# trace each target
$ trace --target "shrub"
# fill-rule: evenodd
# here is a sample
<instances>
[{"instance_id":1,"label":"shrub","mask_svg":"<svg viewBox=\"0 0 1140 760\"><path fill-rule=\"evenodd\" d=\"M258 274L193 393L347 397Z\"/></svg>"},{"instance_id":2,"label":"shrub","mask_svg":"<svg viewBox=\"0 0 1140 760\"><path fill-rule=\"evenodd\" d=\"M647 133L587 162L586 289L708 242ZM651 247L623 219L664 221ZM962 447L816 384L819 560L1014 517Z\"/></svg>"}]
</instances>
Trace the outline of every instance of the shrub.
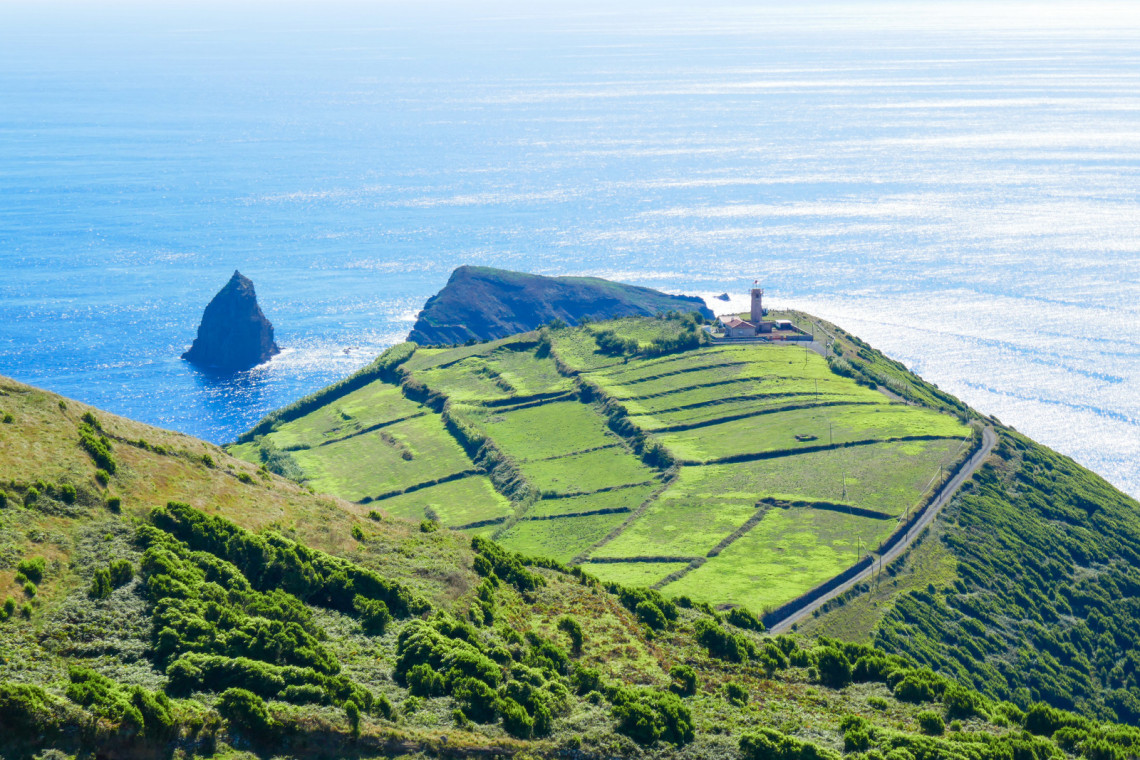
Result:
<instances>
[{"instance_id":1,"label":"shrub","mask_svg":"<svg viewBox=\"0 0 1140 760\"><path fill-rule=\"evenodd\" d=\"M69 505L75 503L77 496L77 492L75 487L70 484L63 484L58 488L60 500Z\"/></svg>"},{"instance_id":2,"label":"shrub","mask_svg":"<svg viewBox=\"0 0 1140 760\"><path fill-rule=\"evenodd\" d=\"M29 506L35 502L40 496L40 491L34 486L30 486L26 492L24 500L25 506Z\"/></svg>"},{"instance_id":3,"label":"shrub","mask_svg":"<svg viewBox=\"0 0 1140 760\"><path fill-rule=\"evenodd\" d=\"M662 611L654 604L646 599L637 604L634 611L639 620L654 630L660 630L666 627L667 621Z\"/></svg>"},{"instance_id":4,"label":"shrub","mask_svg":"<svg viewBox=\"0 0 1140 760\"><path fill-rule=\"evenodd\" d=\"M852 682L852 670L851 665L845 654L834 647L823 647L816 652L816 666L818 670L820 683L839 690Z\"/></svg>"},{"instance_id":5,"label":"shrub","mask_svg":"<svg viewBox=\"0 0 1140 760\"><path fill-rule=\"evenodd\" d=\"M121 512L121 498L117 496L109 496L106 500L105 504L108 510L114 513L118 513Z\"/></svg>"},{"instance_id":6,"label":"shrub","mask_svg":"<svg viewBox=\"0 0 1140 760\"><path fill-rule=\"evenodd\" d=\"M932 672L924 669L914 669L906 673L902 680L895 684L893 692L896 698L902 701L917 703L935 701L945 689L946 681Z\"/></svg>"},{"instance_id":7,"label":"shrub","mask_svg":"<svg viewBox=\"0 0 1140 760\"><path fill-rule=\"evenodd\" d=\"M35 557L22 560L18 563L17 568L18 572L23 574L26 578L36 583L41 582L46 568L46 560L42 557Z\"/></svg>"},{"instance_id":8,"label":"shrub","mask_svg":"<svg viewBox=\"0 0 1140 760\"><path fill-rule=\"evenodd\" d=\"M134 576L134 568L131 562L125 559L119 559L111 562L108 569L110 578L111 585L115 588L120 587L130 582Z\"/></svg>"},{"instance_id":9,"label":"shrub","mask_svg":"<svg viewBox=\"0 0 1140 760\"><path fill-rule=\"evenodd\" d=\"M358 737L360 734L361 710L353 700L347 700L344 705L345 714L350 728L350 732L353 737Z\"/></svg>"},{"instance_id":10,"label":"shrub","mask_svg":"<svg viewBox=\"0 0 1140 760\"><path fill-rule=\"evenodd\" d=\"M105 568L100 568L95 571L92 583L89 592L90 597L97 600L106 598L111 595L113 588L109 570Z\"/></svg>"},{"instance_id":11,"label":"shrub","mask_svg":"<svg viewBox=\"0 0 1140 760\"><path fill-rule=\"evenodd\" d=\"M4 620L10 619L16 613L16 601L11 596L7 596L4 601L1 614Z\"/></svg>"},{"instance_id":12,"label":"shrub","mask_svg":"<svg viewBox=\"0 0 1140 760\"><path fill-rule=\"evenodd\" d=\"M680 664L673 667L669 673L674 682L670 685L670 690L683 697L696 695L698 685L696 671L690 666Z\"/></svg>"},{"instance_id":13,"label":"shrub","mask_svg":"<svg viewBox=\"0 0 1140 760\"><path fill-rule=\"evenodd\" d=\"M410 693L416 696L427 697L441 696L445 693L443 677L429 665L425 663L411 667L406 676L406 681Z\"/></svg>"},{"instance_id":14,"label":"shrub","mask_svg":"<svg viewBox=\"0 0 1140 760\"><path fill-rule=\"evenodd\" d=\"M0 490L0 509L8 507L8 495L4 491Z\"/></svg>"},{"instance_id":15,"label":"shrub","mask_svg":"<svg viewBox=\"0 0 1140 760\"><path fill-rule=\"evenodd\" d=\"M742 607L737 607L729 610L727 617L728 622L738 627L759 632L763 632L765 628L762 622L752 613L748 610Z\"/></svg>"},{"instance_id":16,"label":"shrub","mask_svg":"<svg viewBox=\"0 0 1140 760\"><path fill-rule=\"evenodd\" d=\"M943 695L942 700L946 710L946 716L951 719L958 718L967 718L977 715L986 715L984 696L956 684L948 686Z\"/></svg>"},{"instance_id":17,"label":"shrub","mask_svg":"<svg viewBox=\"0 0 1140 760\"><path fill-rule=\"evenodd\" d=\"M33 614L33 607L31 602L25 602L20 609L21 616L25 619L30 620Z\"/></svg>"},{"instance_id":18,"label":"shrub","mask_svg":"<svg viewBox=\"0 0 1140 760\"><path fill-rule=\"evenodd\" d=\"M927 710L918 713L917 718L918 723L922 732L928 735L935 736L943 734L945 729L945 725L942 716L935 712Z\"/></svg>"},{"instance_id":19,"label":"shrub","mask_svg":"<svg viewBox=\"0 0 1140 760\"><path fill-rule=\"evenodd\" d=\"M105 486L109 483L110 473L106 469L100 468L96 470L94 477L96 481L101 485Z\"/></svg>"},{"instance_id":20,"label":"shrub","mask_svg":"<svg viewBox=\"0 0 1140 760\"><path fill-rule=\"evenodd\" d=\"M357 594L354 598L354 607L359 617L362 626L366 633L373 635L379 635L383 634L392 617L388 607L383 601L370 599Z\"/></svg>"},{"instance_id":21,"label":"shrub","mask_svg":"<svg viewBox=\"0 0 1140 760\"><path fill-rule=\"evenodd\" d=\"M0 682L0 729L17 737L36 737L51 733L58 729L60 719L53 698L39 686L12 682Z\"/></svg>"},{"instance_id":22,"label":"shrub","mask_svg":"<svg viewBox=\"0 0 1140 760\"><path fill-rule=\"evenodd\" d=\"M353 538L359 542L364 542L366 537L363 531L359 525L353 525L351 530L351 534Z\"/></svg>"},{"instance_id":23,"label":"shrub","mask_svg":"<svg viewBox=\"0 0 1140 760\"><path fill-rule=\"evenodd\" d=\"M889 702L884 698L877 696L870 696L867 700L869 706L878 710L886 710L889 706Z\"/></svg>"},{"instance_id":24,"label":"shrub","mask_svg":"<svg viewBox=\"0 0 1140 760\"><path fill-rule=\"evenodd\" d=\"M718 624L706 618L701 618L695 625L696 640L709 651L710 656L733 662L738 662L755 655L755 648L751 641L743 636L729 634Z\"/></svg>"},{"instance_id":25,"label":"shrub","mask_svg":"<svg viewBox=\"0 0 1140 760\"><path fill-rule=\"evenodd\" d=\"M621 687L609 687L608 694L613 705L613 714L618 722L617 730L642 744L650 744L660 739L678 745L688 744L694 737L691 713L681 700L674 694L651 689L628 689Z\"/></svg>"},{"instance_id":26,"label":"shrub","mask_svg":"<svg viewBox=\"0 0 1140 760\"><path fill-rule=\"evenodd\" d=\"M558 628L567 634L570 639L572 653L576 655L581 654L584 641L584 634L580 625L575 619L569 616L563 616L558 623Z\"/></svg>"},{"instance_id":27,"label":"shrub","mask_svg":"<svg viewBox=\"0 0 1140 760\"><path fill-rule=\"evenodd\" d=\"M228 688L220 697L216 706L218 711L229 723L236 730L248 733L256 737L265 737L273 728L274 724L262 699L250 691L239 688Z\"/></svg>"},{"instance_id":28,"label":"shrub","mask_svg":"<svg viewBox=\"0 0 1140 760\"><path fill-rule=\"evenodd\" d=\"M759 728L756 733L746 734L741 737L739 745L744 760L838 760L837 754L831 750L787 736L779 731L768 728Z\"/></svg>"},{"instance_id":29,"label":"shrub","mask_svg":"<svg viewBox=\"0 0 1140 760\"><path fill-rule=\"evenodd\" d=\"M381 513L374 509L369 511L368 518L376 522L382 522L382 517Z\"/></svg>"},{"instance_id":30,"label":"shrub","mask_svg":"<svg viewBox=\"0 0 1140 760\"><path fill-rule=\"evenodd\" d=\"M435 520L426 519L421 522L419 527L421 532L428 533L436 532L440 526Z\"/></svg>"},{"instance_id":31,"label":"shrub","mask_svg":"<svg viewBox=\"0 0 1140 760\"><path fill-rule=\"evenodd\" d=\"M460 706L464 713L474 721L480 723L488 723L494 721L498 711L499 701L497 692L487 684L477 678L463 677L456 680L453 684L451 690L452 696Z\"/></svg>"},{"instance_id":32,"label":"shrub","mask_svg":"<svg viewBox=\"0 0 1140 760\"><path fill-rule=\"evenodd\" d=\"M209 453L203 453L200 459L201 463L208 468L215 468L215 461Z\"/></svg>"},{"instance_id":33,"label":"shrub","mask_svg":"<svg viewBox=\"0 0 1140 760\"><path fill-rule=\"evenodd\" d=\"M98 468L111 475L115 474L117 465L112 455L111 444L105 436L97 435L98 425L86 422L79 427L80 445L91 457Z\"/></svg>"},{"instance_id":34,"label":"shrub","mask_svg":"<svg viewBox=\"0 0 1140 760\"><path fill-rule=\"evenodd\" d=\"M37 595L38 591L37 585L33 582L29 580L23 584L23 591L26 597L33 598Z\"/></svg>"},{"instance_id":35,"label":"shrub","mask_svg":"<svg viewBox=\"0 0 1140 760\"><path fill-rule=\"evenodd\" d=\"M238 475L239 481L245 484L252 484L253 480L252 476L248 472L243 472Z\"/></svg>"},{"instance_id":36,"label":"shrub","mask_svg":"<svg viewBox=\"0 0 1140 760\"><path fill-rule=\"evenodd\" d=\"M730 703L743 708L748 702L748 691L742 686L734 682L728 682L725 686L725 692L726 698Z\"/></svg>"},{"instance_id":37,"label":"shrub","mask_svg":"<svg viewBox=\"0 0 1140 760\"><path fill-rule=\"evenodd\" d=\"M499 708L502 715L503 726L506 731L517 738L529 738L533 729L534 721L523 707L513 699L505 698L501 701Z\"/></svg>"}]
</instances>

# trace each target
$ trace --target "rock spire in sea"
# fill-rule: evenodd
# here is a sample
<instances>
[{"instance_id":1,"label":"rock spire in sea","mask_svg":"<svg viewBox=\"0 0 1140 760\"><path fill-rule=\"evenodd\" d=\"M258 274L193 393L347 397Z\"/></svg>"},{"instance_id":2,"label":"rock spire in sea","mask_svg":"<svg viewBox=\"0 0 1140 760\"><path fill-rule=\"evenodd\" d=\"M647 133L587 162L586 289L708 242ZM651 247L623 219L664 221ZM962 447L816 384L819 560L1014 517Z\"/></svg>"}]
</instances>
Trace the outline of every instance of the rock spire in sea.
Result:
<instances>
[{"instance_id":1,"label":"rock spire in sea","mask_svg":"<svg viewBox=\"0 0 1140 760\"><path fill-rule=\"evenodd\" d=\"M205 308L196 338L191 347L182 357L203 368L221 372L234 372L248 369L264 362L281 351L274 340L273 326L259 308L252 281L235 270L233 276Z\"/></svg>"}]
</instances>

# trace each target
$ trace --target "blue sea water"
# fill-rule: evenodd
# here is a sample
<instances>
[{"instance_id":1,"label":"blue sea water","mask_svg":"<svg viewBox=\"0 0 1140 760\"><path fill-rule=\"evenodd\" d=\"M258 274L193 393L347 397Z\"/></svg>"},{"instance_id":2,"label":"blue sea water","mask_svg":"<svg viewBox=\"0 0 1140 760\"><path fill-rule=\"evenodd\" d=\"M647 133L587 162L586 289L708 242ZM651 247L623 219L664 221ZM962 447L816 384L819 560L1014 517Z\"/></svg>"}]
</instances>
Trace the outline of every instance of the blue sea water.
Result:
<instances>
[{"instance_id":1,"label":"blue sea water","mask_svg":"<svg viewBox=\"0 0 1140 760\"><path fill-rule=\"evenodd\" d=\"M551 274L592 274L680 292L742 296L754 278L762 279L771 304L806 308L843 324L948 390L1140 494L1140 15L1127 3L848 2L844 3L234 3L16 2L0 3L0 373L142 420L222 443L269 411L348 373L406 334L418 308L460 263L485 264ZM285 352L266 365L225 381L205 376L177 358L191 341L202 309L235 268L252 278Z\"/></svg>"}]
</instances>

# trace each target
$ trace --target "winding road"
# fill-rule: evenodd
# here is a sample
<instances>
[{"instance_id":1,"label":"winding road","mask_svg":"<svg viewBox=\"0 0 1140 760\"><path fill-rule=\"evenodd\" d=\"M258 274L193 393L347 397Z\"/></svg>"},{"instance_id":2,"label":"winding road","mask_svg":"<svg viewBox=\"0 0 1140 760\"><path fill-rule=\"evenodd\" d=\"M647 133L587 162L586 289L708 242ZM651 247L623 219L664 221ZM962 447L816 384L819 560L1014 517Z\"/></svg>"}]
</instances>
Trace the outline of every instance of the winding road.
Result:
<instances>
[{"instance_id":1,"label":"winding road","mask_svg":"<svg viewBox=\"0 0 1140 760\"><path fill-rule=\"evenodd\" d=\"M771 633L782 633L832 599L844 593L857 584L871 577L874 572L878 572L908 549L914 541L941 511L957 492L982 464L992 451L997 442L997 436L992 426L983 428L981 447L943 488L937 498L930 504L904 537L877 559L866 569L829 592L798 609L770 626Z\"/></svg>"}]
</instances>

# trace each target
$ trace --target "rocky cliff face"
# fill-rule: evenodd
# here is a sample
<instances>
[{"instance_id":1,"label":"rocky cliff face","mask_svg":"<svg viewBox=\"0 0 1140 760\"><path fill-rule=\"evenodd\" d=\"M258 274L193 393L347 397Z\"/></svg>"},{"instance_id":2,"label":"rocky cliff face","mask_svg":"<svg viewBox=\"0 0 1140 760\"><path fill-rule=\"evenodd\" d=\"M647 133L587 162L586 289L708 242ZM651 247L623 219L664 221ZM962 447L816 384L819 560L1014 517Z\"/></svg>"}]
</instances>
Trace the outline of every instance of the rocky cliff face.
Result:
<instances>
[{"instance_id":1,"label":"rocky cliff face","mask_svg":"<svg viewBox=\"0 0 1140 760\"><path fill-rule=\"evenodd\" d=\"M233 276L206 307L196 338L191 347L182 357L204 368L225 372L245 370L264 362L280 351L274 340L273 327L258 305L253 283L235 269Z\"/></svg>"},{"instance_id":2,"label":"rocky cliff face","mask_svg":"<svg viewBox=\"0 0 1140 760\"><path fill-rule=\"evenodd\" d=\"M647 288L584 277L549 277L484 267L463 266L456 269L443 289L427 301L408 337L409 341L424 345L453 345L472 340L491 340L535 329L557 318L574 326L584 317L595 320L626 316L649 316L670 311L698 312L710 319L713 314L699 297L671 295Z\"/></svg>"}]
</instances>

